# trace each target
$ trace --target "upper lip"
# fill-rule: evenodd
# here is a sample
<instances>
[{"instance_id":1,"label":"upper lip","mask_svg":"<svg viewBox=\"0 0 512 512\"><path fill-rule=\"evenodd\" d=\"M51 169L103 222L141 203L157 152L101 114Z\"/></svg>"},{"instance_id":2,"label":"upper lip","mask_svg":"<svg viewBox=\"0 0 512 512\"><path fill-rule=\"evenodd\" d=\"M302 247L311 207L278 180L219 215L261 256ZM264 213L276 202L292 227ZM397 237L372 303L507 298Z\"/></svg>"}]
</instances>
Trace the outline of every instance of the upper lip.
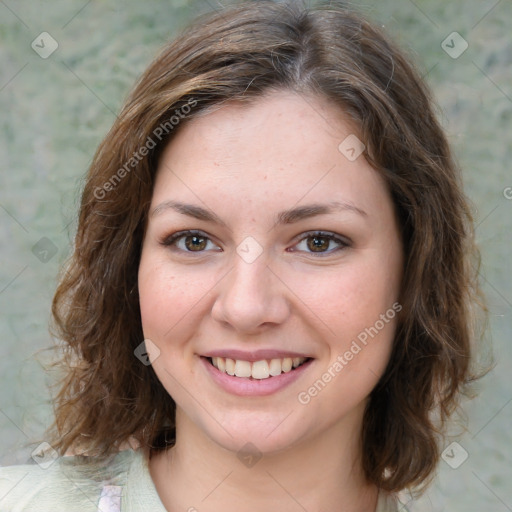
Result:
<instances>
[{"instance_id":1,"label":"upper lip","mask_svg":"<svg viewBox=\"0 0 512 512\"><path fill-rule=\"evenodd\" d=\"M235 360L242 360L252 362L263 360L290 358L302 357L307 358L312 357L303 353L289 351L285 351L273 349L260 349L252 351L247 351L235 349L222 349L218 350L215 350L202 354L206 358L217 357L229 358Z\"/></svg>"}]
</instances>

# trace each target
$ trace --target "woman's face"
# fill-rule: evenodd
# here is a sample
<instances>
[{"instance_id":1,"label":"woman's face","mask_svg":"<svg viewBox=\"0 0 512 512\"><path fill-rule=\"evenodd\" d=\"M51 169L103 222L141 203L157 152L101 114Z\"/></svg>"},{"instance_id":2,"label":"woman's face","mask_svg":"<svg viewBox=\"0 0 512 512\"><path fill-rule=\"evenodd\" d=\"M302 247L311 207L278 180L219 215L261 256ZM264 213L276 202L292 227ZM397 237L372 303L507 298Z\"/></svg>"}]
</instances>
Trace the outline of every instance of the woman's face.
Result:
<instances>
[{"instance_id":1,"label":"woman's face","mask_svg":"<svg viewBox=\"0 0 512 512\"><path fill-rule=\"evenodd\" d=\"M186 421L199 436L205 436L228 449L238 450L249 442L262 452L273 452L343 428L360 429L366 399L386 367L393 342L403 261L399 230L390 196L383 180L361 155L353 126L338 108L324 100L282 91L270 93L249 106L234 103L184 124L166 149L159 164L139 269L139 293L144 334L156 374L177 405L177 428Z\"/></svg>"}]
</instances>

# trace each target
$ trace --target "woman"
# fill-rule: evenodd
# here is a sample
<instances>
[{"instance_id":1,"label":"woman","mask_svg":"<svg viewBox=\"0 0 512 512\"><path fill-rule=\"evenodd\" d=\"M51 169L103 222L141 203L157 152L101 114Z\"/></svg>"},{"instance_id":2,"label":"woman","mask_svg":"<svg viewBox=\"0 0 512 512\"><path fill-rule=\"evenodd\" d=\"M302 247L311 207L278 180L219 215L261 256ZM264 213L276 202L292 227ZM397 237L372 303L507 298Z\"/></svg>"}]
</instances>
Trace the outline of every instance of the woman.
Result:
<instances>
[{"instance_id":1,"label":"woman","mask_svg":"<svg viewBox=\"0 0 512 512\"><path fill-rule=\"evenodd\" d=\"M56 422L52 440L39 465L4 468L0 473L0 510L183 510L196 511L325 510L386 512L399 510L398 491L425 487L439 459L438 437L471 377L472 312L478 293L471 217L448 143L434 116L429 94L411 65L378 29L354 12L332 2L305 9L296 3L243 3L201 19L163 50L143 75L93 160L83 193L74 253L57 290L53 311L58 335L62 339L66 376L56 400Z\"/></svg>"}]
</instances>

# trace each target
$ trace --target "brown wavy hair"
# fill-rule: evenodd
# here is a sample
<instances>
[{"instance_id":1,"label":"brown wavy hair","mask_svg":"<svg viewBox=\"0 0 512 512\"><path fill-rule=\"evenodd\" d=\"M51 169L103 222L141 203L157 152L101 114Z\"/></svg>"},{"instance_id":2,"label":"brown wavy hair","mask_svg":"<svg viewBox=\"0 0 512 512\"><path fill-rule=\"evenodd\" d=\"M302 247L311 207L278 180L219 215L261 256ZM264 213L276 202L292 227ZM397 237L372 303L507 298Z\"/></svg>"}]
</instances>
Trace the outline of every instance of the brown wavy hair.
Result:
<instances>
[{"instance_id":1,"label":"brown wavy hair","mask_svg":"<svg viewBox=\"0 0 512 512\"><path fill-rule=\"evenodd\" d=\"M99 147L88 172L82 196L74 252L61 278L53 303L54 330L61 342L65 375L55 401L54 445L62 454L71 449L108 457L130 439L158 451L173 444L175 404L158 380L151 366L145 366L133 354L143 339L137 285L139 259L159 156L169 140L187 121L233 100L252 102L273 90L291 90L305 96L320 96L343 109L353 119L366 146L365 157L387 181L400 223L405 259L400 301L402 306L389 365L369 399L362 428L363 468L369 481L390 492L424 484L432 474L439 457L438 439L472 378L472 346L481 336L478 311L485 311L478 282L479 255L474 243L473 220L462 186L461 176L436 117L429 91L407 58L375 25L339 2L322 2L307 6L297 2L279 3L260 1L241 3L203 17L168 44L141 77L108 134Z\"/></svg>"}]
</instances>

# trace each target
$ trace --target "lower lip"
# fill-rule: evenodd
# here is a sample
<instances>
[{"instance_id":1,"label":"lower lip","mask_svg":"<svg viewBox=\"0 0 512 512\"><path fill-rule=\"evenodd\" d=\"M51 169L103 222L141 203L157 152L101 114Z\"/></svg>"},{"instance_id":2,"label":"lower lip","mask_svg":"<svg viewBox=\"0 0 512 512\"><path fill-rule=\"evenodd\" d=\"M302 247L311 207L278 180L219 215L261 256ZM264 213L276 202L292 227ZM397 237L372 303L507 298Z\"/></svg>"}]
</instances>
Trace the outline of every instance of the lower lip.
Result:
<instances>
[{"instance_id":1,"label":"lower lip","mask_svg":"<svg viewBox=\"0 0 512 512\"><path fill-rule=\"evenodd\" d=\"M210 375L217 384L226 391L232 394L240 396L264 396L273 394L281 390L299 378L307 369L313 360L311 359L304 363L300 366L286 373L281 373L280 375L263 379L243 378L232 376L220 371L210 363L209 359L201 356L201 361Z\"/></svg>"}]
</instances>

